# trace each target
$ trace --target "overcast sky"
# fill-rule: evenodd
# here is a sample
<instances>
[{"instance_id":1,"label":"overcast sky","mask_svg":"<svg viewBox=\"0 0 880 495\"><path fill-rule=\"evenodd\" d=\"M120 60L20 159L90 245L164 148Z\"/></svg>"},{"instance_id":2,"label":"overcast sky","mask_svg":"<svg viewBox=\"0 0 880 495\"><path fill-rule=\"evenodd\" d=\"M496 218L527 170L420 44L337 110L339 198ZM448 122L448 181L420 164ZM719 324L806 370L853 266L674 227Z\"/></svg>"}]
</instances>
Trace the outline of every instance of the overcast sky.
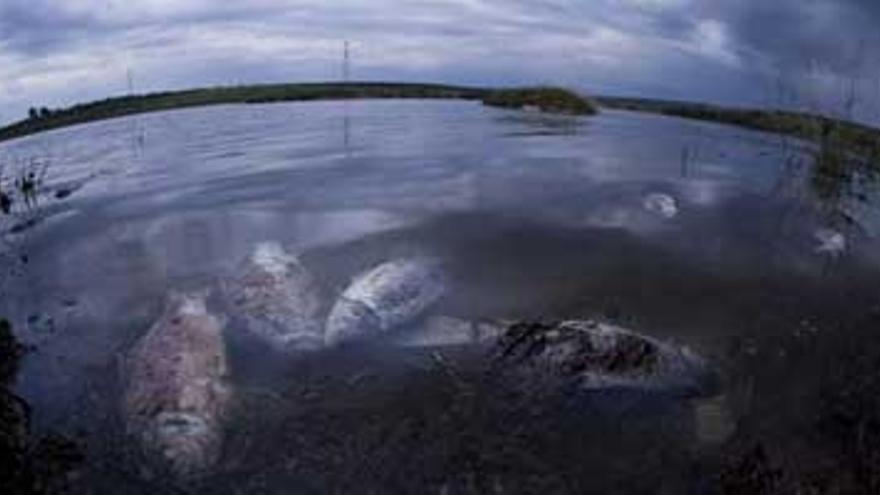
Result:
<instances>
[{"instance_id":1,"label":"overcast sky","mask_svg":"<svg viewBox=\"0 0 880 495\"><path fill-rule=\"evenodd\" d=\"M0 0L0 123L22 118L29 106L59 106L125 93L129 69L137 92L237 83L331 80L340 78L343 40L352 40L352 78L483 84L557 83L595 92L751 104L792 101L808 106L841 109L851 81L856 81L863 114L873 113L880 85L880 0L70 0Z\"/></svg>"}]
</instances>

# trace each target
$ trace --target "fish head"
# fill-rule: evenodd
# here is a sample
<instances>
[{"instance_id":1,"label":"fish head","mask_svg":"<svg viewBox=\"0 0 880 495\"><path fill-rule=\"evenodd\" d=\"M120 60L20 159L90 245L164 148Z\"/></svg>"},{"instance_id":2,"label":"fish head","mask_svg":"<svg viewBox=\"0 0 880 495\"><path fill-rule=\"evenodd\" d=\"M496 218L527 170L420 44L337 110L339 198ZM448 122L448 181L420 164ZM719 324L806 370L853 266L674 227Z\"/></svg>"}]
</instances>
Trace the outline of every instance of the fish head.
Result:
<instances>
[{"instance_id":1,"label":"fish head","mask_svg":"<svg viewBox=\"0 0 880 495\"><path fill-rule=\"evenodd\" d=\"M382 328L381 320L371 308L359 301L344 298L340 298L332 309L327 321L325 335L325 345L334 346L347 341L358 340L370 335L381 332Z\"/></svg>"},{"instance_id":2,"label":"fish head","mask_svg":"<svg viewBox=\"0 0 880 495\"><path fill-rule=\"evenodd\" d=\"M205 419L196 414L188 412L163 412L153 419L151 445L162 461L176 475L180 477L188 477L208 469L216 461L219 450L219 439L216 429Z\"/></svg>"},{"instance_id":3,"label":"fish head","mask_svg":"<svg viewBox=\"0 0 880 495\"><path fill-rule=\"evenodd\" d=\"M228 318L224 315L214 313L208 306L208 299L211 297L213 289L209 288L204 288L187 292L173 290L168 293L164 314L166 319L177 319L187 321L197 321L209 324L221 329L225 327L228 322Z\"/></svg>"},{"instance_id":4,"label":"fish head","mask_svg":"<svg viewBox=\"0 0 880 495\"><path fill-rule=\"evenodd\" d=\"M255 266L271 274L282 277L288 274L291 267L300 267L301 263L297 257L287 252L279 242L273 241L264 241L256 244L251 255L250 262Z\"/></svg>"},{"instance_id":5,"label":"fish head","mask_svg":"<svg viewBox=\"0 0 880 495\"><path fill-rule=\"evenodd\" d=\"M643 207L648 211L657 214L666 219L671 219L678 215L679 211L678 205L675 199L671 195L660 193L651 193L643 199Z\"/></svg>"},{"instance_id":6,"label":"fish head","mask_svg":"<svg viewBox=\"0 0 880 495\"><path fill-rule=\"evenodd\" d=\"M166 312L183 316L202 316L208 314L207 303L207 299L210 294L210 289L201 289L187 292L173 290L169 292L166 307Z\"/></svg>"}]
</instances>

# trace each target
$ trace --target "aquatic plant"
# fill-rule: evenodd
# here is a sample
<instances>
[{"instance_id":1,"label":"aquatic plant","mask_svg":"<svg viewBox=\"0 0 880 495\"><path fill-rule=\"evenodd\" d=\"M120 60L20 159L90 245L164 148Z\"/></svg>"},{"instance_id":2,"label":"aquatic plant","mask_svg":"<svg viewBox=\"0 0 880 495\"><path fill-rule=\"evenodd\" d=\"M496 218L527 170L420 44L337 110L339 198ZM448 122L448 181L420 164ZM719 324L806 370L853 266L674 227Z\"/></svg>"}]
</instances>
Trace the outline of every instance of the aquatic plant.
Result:
<instances>
[{"instance_id":1,"label":"aquatic plant","mask_svg":"<svg viewBox=\"0 0 880 495\"><path fill-rule=\"evenodd\" d=\"M0 162L0 294L15 275L18 275L30 259L24 246L21 235L41 222L45 216L41 203L41 199L46 191L44 186L52 161L47 154L43 156L32 155L25 159L7 159Z\"/></svg>"}]
</instances>

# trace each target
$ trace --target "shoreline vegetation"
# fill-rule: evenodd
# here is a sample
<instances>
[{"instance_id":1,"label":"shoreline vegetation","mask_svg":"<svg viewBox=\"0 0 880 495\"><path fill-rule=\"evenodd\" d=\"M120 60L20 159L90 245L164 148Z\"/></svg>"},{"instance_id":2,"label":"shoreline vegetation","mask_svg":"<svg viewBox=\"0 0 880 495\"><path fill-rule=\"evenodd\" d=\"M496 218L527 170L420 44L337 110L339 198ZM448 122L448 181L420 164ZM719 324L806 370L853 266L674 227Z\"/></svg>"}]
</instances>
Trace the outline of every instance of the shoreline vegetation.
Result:
<instances>
[{"instance_id":1,"label":"shoreline vegetation","mask_svg":"<svg viewBox=\"0 0 880 495\"><path fill-rule=\"evenodd\" d=\"M584 115L597 114L597 106L590 100L571 91L552 87L502 88L498 89L431 84L366 82L348 83L304 83L218 87L115 97L61 109L31 108L28 118L0 128L0 142L41 132L79 124L139 114L192 107L226 104L255 104L328 100L378 99L449 99L478 100L487 105L506 108L535 109L546 112Z\"/></svg>"},{"instance_id":2,"label":"shoreline vegetation","mask_svg":"<svg viewBox=\"0 0 880 495\"><path fill-rule=\"evenodd\" d=\"M793 137L824 146L831 144L856 154L867 160L876 161L880 156L880 129L856 122L803 112L772 109L738 108L699 103L641 98L607 97L595 98L602 108L640 112L712 122Z\"/></svg>"},{"instance_id":3,"label":"shoreline vegetation","mask_svg":"<svg viewBox=\"0 0 880 495\"><path fill-rule=\"evenodd\" d=\"M0 142L62 127L143 113L220 104L250 104L326 100L406 98L421 99L458 99L479 101L488 106L580 115L594 115L603 108L657 114L719 123L794 137L823 145L829 141L872 161L880 156L880 129L859 123L807 113L770 109L736 108L708 104L652 99L599 96L590 98L562 88L550 87L493 88L411 83L353 82L349 83L322 83L276 84L218 87L115 97L61 109L33 108L25 119L0 128Z\"/></svg>"}]
</instances>

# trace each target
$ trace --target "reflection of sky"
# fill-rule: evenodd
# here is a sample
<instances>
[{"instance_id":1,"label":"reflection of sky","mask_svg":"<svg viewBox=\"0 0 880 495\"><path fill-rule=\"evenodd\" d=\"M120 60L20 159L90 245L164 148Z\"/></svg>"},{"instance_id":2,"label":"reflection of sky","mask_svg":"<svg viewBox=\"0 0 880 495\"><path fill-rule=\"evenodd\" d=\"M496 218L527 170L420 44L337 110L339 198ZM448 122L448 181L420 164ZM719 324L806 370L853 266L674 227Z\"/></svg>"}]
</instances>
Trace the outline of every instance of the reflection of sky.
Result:
<instances>
[{"instance_id":1,"label":"reflection of sky","mask_svg":"<svg viewBox=\"0 0 880 495\"><path fill-rule=\"evenodd\" d=\"M245 207L259 211L280 211L287 215L324 215L339 211L368 211L400 218L479 210L516 212L568 222L608 225L641 229L655 220L641 207L645 194L668 193L680 204L682 212L711 207L744 193L767 195L775 190L786 156L775 137L739 129L684 120L610 112L591 118L553 117L487 109L471 102L317 102L302 104L215 107L153 114L60 130L2 146L0 154L51 156L50 182L79 179L87 185L70 199L69 205L111 218L148 217L174 211ZM347 119L350 129L347 137L343 125Z\"/></svg>"},{"instance_id":2,"label":"reflection of sky","mask_svg":"<svg viewBox=\"0 0 880 495\"><path fill-rule=\"evenodd\" d=\"M210 271L244 254L250 242L275 238L303 250L416 223L440 215L478 211L514 215L565 226L619 228L655 239L694 227L693 220L711 218L706 212L776 195L781 176L804 184L809 196L808 177L793 179L784 173L787 154L777 137L708 123L616 112L589 118L560 117L489 109L472 102L398 102L388 101L212 107L153 114L60 130L4 145L0 152L9 155L48 154L53 160L47 182L81 179L85 186L50 211L79 210L62 231L92 232L104 225L130 224L162 264L180 265L192 272ZM656 193L670 195L679 210L673 219L644 209L645 197ZM176 251L163 252L157 246L175 246Z\"/></svg>"},{"instance_id":3,"label":"reflection of sky","mask_svg":"<svg viewBox=\"0 0 880 495\"><path fill-rule=\"evenodd\" d=\"M148 283L211 276L243 258L254 242L276 239L302 253L397 229L414 227L439 216L475 212L517 217L567 228L616 228L690 253L763 252L767 249L800 250L808 260L813 254L812 229L827 225L822 206L809 198L809 177L783 175L785 157L773 136L711 124L612 111L592 118L555 117L489 109L470 102L400 102L396 101L213 107L153 114L65 129L6 144L0 152L9 156L48 155L53 159L47 183L80 180L86 185L45 210L57 219L27 234L51 253L56 241L72 247L100 243L113 253L115 244L136 246L153 271ZM644 208L646 196L659 193L674 199L678 213L670 219ZM104 257L73 248L65 259L82 271ZM801 195L776 198L781 176L803 184ZM875 226L876 208L860 204L859 220ZM90 277L67 274L63 285ZM789 232L778 225L797 225ZM350 122L348 139L343 125Z\"/></svg>"}]
</instances>

